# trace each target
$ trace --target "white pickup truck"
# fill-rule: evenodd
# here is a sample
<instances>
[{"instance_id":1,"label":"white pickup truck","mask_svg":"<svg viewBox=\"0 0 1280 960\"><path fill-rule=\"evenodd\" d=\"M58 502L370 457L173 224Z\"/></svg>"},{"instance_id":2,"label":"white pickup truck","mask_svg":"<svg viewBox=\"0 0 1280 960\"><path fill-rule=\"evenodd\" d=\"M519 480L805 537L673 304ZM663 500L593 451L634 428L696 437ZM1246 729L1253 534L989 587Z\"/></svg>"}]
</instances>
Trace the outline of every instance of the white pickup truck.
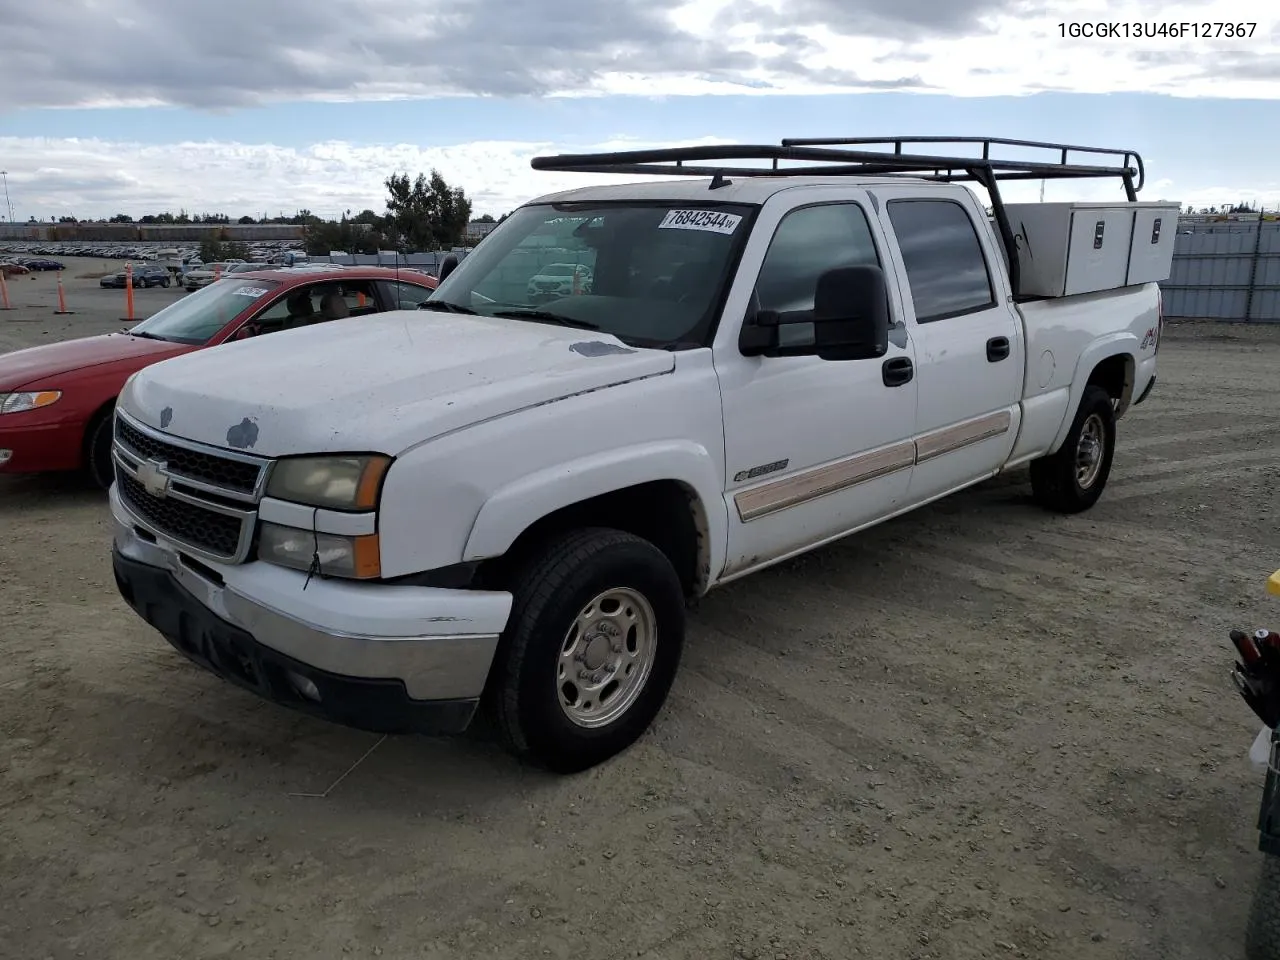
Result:
<instances>
[{"instance_id":1,"label":"white pickup truck","mask_svg":"<svg viewBox=\"0 0 1280 960\"><path fill-rule=\"evenodd\" d=\"M628 747L663 706L682 654L686 600L1026 463L1037 500L1066 514L1091 507L1108 483L1118 419L1153 388L1162 321L1156 281L1167 275L1178 205L1135 203L1134 168L1055 163L1000 161L969 159L850 148L840 145L707 148L538 159L537 168L659 174L654 182L591 186L537 199L518 209L448 275L423 307L257 338L151 365L127 382L116 408L113 563L121 596L181 652L223 677L279 703L366 730L439 734L462 731L484 702L513 751L560 772L582 770ZM999 179L1116 176L1129 201L1100 204L1003 204ZM531 304L527 281L548 263L585 265L591 288ZM962 182L968 179L990 190L992 217ZM733 165L749 155L773 162L775 171Z\"/></svg>"}]
</instances>

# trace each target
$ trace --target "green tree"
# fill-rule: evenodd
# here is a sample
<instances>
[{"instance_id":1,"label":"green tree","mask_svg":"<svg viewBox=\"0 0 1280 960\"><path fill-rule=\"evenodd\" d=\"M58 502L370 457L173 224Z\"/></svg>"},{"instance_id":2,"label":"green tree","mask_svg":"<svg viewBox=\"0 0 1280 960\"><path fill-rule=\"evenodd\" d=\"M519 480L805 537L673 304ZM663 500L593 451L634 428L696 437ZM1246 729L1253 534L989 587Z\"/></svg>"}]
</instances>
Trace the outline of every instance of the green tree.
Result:
<instances>
[{"instance_id":1,"label":"green tree","mask_svg":"<svg viewBox=\"0 0 1280 960\"><path fill-rule=\"evenodd\" d=\"M207 237L200 242L200 259L205 263L210 263L224 260L224 255L223 244L217 239L211 237Z\"/></svg>"},{"instance_id":2,"label":"green tree","mask_svg":"<svg viewBox=\"0 0 1280 960\"><path fill-rule=\"evenodd\" d=\"M249 246L241 240L221 243L222 260L238 259L247 261L251 259L251 252Z\"/></svg>"},{"instance_id":3,"label":"green tree","mask_svg":"<svg viewBox=\"0 0 1280 960\"><path fill-rule=\"evenodd\" d=\"M111 223L134 223L133 219L130 215L122 213L112 216L109 221Z\"/></svg>"},{"instance_id":4,"label":"green tree","mask_svg":"<svg viewBox=\"0 0 1280 960\"><path fill-rule=\"evenodd\" d=\"M392 245L379 226L370 225L364 218L364 214L359 214L356 219L348 220L345 216L338 222L320 222L307 227L304 239L305 248L308 255L326 255L335 250L356 253L375 253ZM373 215L375 221L381 222L381 218Z\"/></svg>"},{"instance_id":5,"label":"green tree","mask_svg":"<svg viewBox=\"0 0 1280 960\"><path fill-rule=\"evenodd\" d=\"M461 188L450 187L439 172L433 168L429 177L420 173L412 182L407 173L391 175L385 182L388 192L388 221L405 247L411 250L427 251L455 246L461 242L471 215L472 205Z\"/></svg>"},{"instance_id":6,"label":"green tree","mask_svg":"<svg viewBox=\"0 0 1280 960\"><path fill-rule=\"evenodd\" d=\"M251 225L256 224L257 221L251 216L246 215L239 218L238 223L242 225Z\"/></svg>"}]
</instances>

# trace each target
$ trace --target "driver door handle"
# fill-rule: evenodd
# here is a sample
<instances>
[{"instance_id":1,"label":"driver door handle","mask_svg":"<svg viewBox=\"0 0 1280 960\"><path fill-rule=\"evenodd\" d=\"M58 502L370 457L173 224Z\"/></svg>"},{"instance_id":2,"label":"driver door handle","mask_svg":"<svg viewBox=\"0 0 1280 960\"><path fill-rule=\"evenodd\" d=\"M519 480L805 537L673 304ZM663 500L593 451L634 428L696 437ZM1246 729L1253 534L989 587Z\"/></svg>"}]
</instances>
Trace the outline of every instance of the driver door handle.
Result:
<instances>
[{"instance_id":1,"label":"driver door handle","mask_svg":"<svg viewBox=\"0 0 1280 960\"><path fill-rule=\"evenodd\" d=\"M1007 358L1010 354L1010 342L1008 337L1000 336L989 339L986 344L986 354L988 362L998 362Z\"/></svg>"},{"instance_id":2,"label":"driver door handle","mask_svg":"<svg viewBox=\"0 0 1280 960\"><path fill-rule=\"evenodd\" d=\"M888 359L882 363L882 379L885 387L895 387L905 385L913 379L914 373L913 364L910 358L901 356Z\"/></svg>"}]
</instances>

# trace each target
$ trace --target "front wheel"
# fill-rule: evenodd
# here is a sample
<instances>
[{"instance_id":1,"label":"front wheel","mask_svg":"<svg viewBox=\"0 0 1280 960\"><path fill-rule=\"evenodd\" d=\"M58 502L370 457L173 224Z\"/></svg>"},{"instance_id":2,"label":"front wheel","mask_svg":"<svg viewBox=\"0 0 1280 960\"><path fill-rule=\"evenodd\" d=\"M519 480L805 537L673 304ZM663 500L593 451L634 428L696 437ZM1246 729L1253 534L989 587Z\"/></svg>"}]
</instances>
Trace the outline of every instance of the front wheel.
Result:
<instances>
[{"instance_id":1,"label":"front wheel","mask_svg":"<svg viewBox=\"0 0 1280 960\"><path fill-rule=\"evenodd\" d=\"M96 419L90 427L86 441L85 458L85 471L92 485L101 490L107 490L114 481L114 466L112 456L113 430L114 426L112 412L108 411Z\"/></svg>"},{"instance_id":2,"label":"front wheel","mask_svg":"<svg viewBox=\"0 0 1280 960\"><path fill-rule=\"evenodd\" d=\"M580 772L625 750L645 732L665 702L680 660L685 630L684 598L679 579L668 558L648 541L618 530L595 528L564 534L546 543L531 556L515 578L512 615L500 645L487 695L498 728L510 751L560 773Z\"/></svg>"},{"instance_id":3,"label":"front wheel","mask_svg":"<svg viewBox=\"0 0 1280 960\"><path fill-rule=\"evenodd\" d=\"M1073 423L1062 445L1056 453L1033 461L1029 467L1034 498L1044 507L1060 513L1077 513L1088 509L1096 503L1106 486L1113 460L1116 434L1115 406L1109 394L1100 387L1090 384L1085 389Z\"/></svg>"},{"instance_id":4,"label":"front wheel","mask_svg":"<svg viewBox=\"0 0 1280 960\"><path fill-rule=\"evenodd\" d=\"M1280 960L1280 857L1268 854L1264 858L1261 872L1252 902L1246 935L1246 960Z\"/></svg>"},{"instance_id":5,"label":"front wheel","mask_svg":"<svg viewBox=\"0 0 1280 960\"><path fill-rule=\"evenodd\" d=\"M161 287L166 289L170 287L170 281L168 277L161 279L160 283Z\"/></svg>"}]
</instances>

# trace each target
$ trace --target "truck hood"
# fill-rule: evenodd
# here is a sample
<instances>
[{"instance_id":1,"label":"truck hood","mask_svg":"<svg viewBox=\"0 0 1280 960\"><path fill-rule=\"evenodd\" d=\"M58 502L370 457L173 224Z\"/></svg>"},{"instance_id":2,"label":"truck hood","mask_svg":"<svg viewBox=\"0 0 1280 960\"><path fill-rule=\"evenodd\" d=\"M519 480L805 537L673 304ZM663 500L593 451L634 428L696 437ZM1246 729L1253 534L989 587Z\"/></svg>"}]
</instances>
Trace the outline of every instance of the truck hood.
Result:
<instances>
[{"instance_id":1,"label":"truck hood","mask_svg":"<svg viewBox=\"0 0 1280 960\"><path fill-rule=\"evenodd\" d=\"M669 351L628 347L610 335L531 322L413 310L391 312L284 331L169 360L145 369L127 384L118 403L141 422L179 437L270 457L304 453L375 452L398 455L414 445L457 429L578 394L673 371L676 358Z\"/></svg>"},{"instance_id":2,"label":"truck hood","mask_svg":"<svg viewBox=\"0 0 1280 960\"><path fill-rule=\"evenodd\" d=\"M156 357L191 350L189 346L128 335L124 333L114 333L36 346L0 355L0 392L16 390L28 384L92 367L130 358Z\"/></svg>"}]
</instances>

